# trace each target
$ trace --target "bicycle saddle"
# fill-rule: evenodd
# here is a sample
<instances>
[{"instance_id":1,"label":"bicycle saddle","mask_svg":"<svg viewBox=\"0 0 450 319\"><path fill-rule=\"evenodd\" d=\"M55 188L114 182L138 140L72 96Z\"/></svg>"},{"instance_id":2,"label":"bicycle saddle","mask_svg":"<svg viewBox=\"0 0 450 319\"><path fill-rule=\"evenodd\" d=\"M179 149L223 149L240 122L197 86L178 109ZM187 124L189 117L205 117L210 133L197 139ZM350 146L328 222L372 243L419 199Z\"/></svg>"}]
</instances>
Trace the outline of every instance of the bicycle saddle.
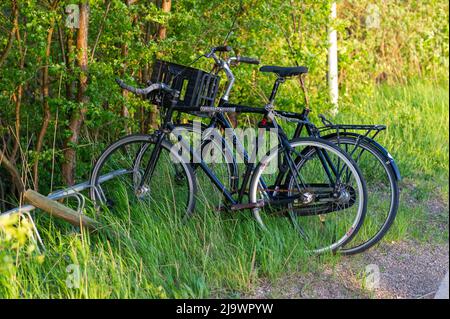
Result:
<instances>
[{"instance_id":1,"label":"bicycle saddle","mask_svg":"<svg viewBox=\"0 0 450 319\"><path fill-rule=\"evenodd\" d=\"M308 68L303 66L294 67L290 67L270 66L263 66L260 68L260 72L271 72L276 74L280 77L285 77L294 76L307 73L308 72Z\"/></svg>"}]
</instances>

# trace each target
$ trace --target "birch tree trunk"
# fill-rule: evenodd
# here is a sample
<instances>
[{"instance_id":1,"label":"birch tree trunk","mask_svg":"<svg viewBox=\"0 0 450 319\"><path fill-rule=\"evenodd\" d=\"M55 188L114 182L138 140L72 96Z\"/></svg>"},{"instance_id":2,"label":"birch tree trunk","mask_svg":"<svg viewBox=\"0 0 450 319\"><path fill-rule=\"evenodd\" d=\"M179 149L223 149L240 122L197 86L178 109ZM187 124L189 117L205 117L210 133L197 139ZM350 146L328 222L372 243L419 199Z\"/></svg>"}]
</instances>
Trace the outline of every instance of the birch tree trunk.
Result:
<instances>
[{"instance_id":1,"label":"birch tree trunk","mask_svg":"<svg viewBox=\"0 0 450 319\"><path fill-rule=\"evenodd\" d=\"M337 46L337 33L333 26L333 24L336 19L336 2L333 2L331 6L330 21L329 31L328 38L329 43L328 56L328 81L330 96L330 100L333 105L333 109L332 111L334 115L338 113L338 69Z\"/></svg>"}]
</instances>

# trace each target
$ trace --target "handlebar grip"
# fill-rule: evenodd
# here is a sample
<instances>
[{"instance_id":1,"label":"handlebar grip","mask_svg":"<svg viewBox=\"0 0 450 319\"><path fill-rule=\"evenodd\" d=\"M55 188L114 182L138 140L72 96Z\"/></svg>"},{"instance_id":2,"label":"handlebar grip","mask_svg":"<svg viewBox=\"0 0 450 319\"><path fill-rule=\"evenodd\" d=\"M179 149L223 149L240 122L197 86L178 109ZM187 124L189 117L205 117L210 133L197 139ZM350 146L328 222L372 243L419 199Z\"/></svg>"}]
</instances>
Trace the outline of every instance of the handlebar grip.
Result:
<instances>
[{"instance_id":1,"label":"handlebar grip","mask_svg":"<svg viewBox=\"0 0 450 319\"><path fill-rule=\"evenodd\" d=\"M260 61L258 59L247 57L238 56L236 61L241 63L245 63L259 65L260 63Z\"/></svg>"},{"instance_id":2,"label":"handlebar grip","mask_svg":"<svg viewBox=\"0 0 450 319\"><path fill-rule=\"evenodd\" d=\"M217 52L229 52L233 49L229 46L218 46L214 48L214 51Z\"/></svg>"},{"instance_id":3,"label":"handlebar grip","mask_svg":"<svg viewBox=\"0 0 450 319\"><path fill-rule=\"evenodd\" d=\"M151 92L161 90L168 93L172 94L173 97L178 98L180 93L178 90L171 89L167 84L163 83L154 83L143 89L136 88L132 86L125 84L121 79L117 78L115 80L118 85L122 88L133 93L140 95L145 95L150 93Z\"/></svg>"},{"instance_id":4,"label":"handlebar grip","mask_svg":"<svg viewBox=\"0 0 450 319\"><path fill-rule=\"evenodd\" d=\"M122 88L128 91L132 92L136 94L140 94L141 95L146 94L146 93L144 89L139 89L129 85L125 84L121 79L117 78L115 80L118 85Z\"/></svg>"}]
</instances>

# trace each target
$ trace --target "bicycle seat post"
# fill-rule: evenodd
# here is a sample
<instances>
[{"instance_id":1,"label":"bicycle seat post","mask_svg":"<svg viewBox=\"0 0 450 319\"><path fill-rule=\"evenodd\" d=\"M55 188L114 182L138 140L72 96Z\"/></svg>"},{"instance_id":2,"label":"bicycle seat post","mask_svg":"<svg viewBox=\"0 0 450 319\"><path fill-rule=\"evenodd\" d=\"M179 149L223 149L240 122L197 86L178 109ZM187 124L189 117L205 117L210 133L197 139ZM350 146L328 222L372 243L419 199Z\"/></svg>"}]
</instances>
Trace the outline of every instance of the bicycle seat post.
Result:
<instances>
[{"instance_id":1,"label":"bicycle seat post","mask_svg":"<svg viewBox=\"0 0 450 319\"><path fill-rule=\"evenodd\" d=\"M272 107L273 107L273 105L275 98L276 95L280 84L285 82L285 78L283 77L277 77L277 78L272 89L271 95L270 96L268 105Z\"/></svg>"}]
</instances>

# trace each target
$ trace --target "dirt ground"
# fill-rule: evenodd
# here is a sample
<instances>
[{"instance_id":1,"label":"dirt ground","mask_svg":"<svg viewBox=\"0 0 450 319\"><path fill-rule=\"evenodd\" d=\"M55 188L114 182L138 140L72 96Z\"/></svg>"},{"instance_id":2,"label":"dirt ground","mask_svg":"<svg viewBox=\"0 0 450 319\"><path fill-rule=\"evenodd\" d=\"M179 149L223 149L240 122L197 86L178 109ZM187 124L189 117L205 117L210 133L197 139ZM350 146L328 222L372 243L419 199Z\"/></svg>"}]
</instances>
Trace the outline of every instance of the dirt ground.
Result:
<instances>
[{"instance_id":1,"label":"dirt ground","mask_svg":"<svg viewBox=\"0 0 450 319\"><path fill-rule=\"evenodd\" d=\"M421 244L411 241L392 243L384 243L360 255L344 257L336 266L305 275L292 275L279 279L274 283L268 281L260 283L253 294L246 296L250 298L433 298L442 279L448 270L449 264L449 249L448 244Z\"/></svg>"}]
</instances>

